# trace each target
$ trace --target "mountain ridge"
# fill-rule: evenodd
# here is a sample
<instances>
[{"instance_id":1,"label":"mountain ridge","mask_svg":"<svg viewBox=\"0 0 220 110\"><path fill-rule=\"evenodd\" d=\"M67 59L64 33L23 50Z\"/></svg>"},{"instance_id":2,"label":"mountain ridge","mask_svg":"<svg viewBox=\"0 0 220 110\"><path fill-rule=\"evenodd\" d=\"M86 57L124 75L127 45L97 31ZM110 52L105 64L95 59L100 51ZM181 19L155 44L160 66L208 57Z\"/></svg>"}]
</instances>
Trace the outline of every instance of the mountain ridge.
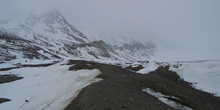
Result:
<instances>
[{"instance_id":1,"label":"mountain ridge","mask_svg":"<svg viewBox=\"0 0 220 110\"><path fill-rule=\"evenodd\" d=\"M0 27L1 31L0 32L1 46L6 48L2 48L3 54L2 52L2 57L6 55L19 57L25 59L25 58L30 59L52 59L56 60L64 59L69 57L74 58L89 59L87 60L96 59L100 59L105 60L103 59L120 60L137 60L146 59L153 55L153 51L155 47L148 46L136 40L125 38L127 37L121 38L116 39L112 44L107 40L103 38L96 38L94 35L94 38L89 37L89 38L69 23L61 14L58 10L53 9L49 10L48 9L41 11L32 11L20 22L10 22L7 26L3 25ZM6 60L13 60L13 57ZM2 62L6 58L1 58Z\"/></svg>"}]
</instances>

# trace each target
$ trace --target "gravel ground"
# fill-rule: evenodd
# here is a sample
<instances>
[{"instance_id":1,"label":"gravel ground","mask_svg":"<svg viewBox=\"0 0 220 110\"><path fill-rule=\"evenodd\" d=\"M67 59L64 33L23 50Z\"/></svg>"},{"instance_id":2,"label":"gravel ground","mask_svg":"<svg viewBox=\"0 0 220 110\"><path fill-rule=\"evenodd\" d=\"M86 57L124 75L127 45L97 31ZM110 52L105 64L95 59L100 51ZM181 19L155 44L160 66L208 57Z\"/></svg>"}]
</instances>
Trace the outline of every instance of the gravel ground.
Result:
<instances>
[{"instance_id":1,"label":"gravel ground","mask_svg":"<svg viewBox=\"0 0 220 110\"><path fill-rule=\"evenodd\" d=\"M220 97L216 97L209 93L198 90L193 88L190 83L184 81L174 72L170 71L168 66L164 67L160 67L156 70L148 74L139 74L129 71L130 70L134 71L136 68L129 67L124 69L119 66L110 65L78 60L71 60L67 65L76 64L68 69L70 70L91 69L98 68L102 73L96 77L104 79L86 87L79 93L78 97L73 100L64 110L176 110L160 101L155 97L147 93L142 91L142 89L149 88L155 91L163 94L169 96L173 96L177 98L168 97L168 99L186 106L196 110L219 110L220 106ZM0 84L9 82L21 79L23 77L18 77L14 75L0 75ZM0 103L11 101L8 99L0 98ZM47 64L42 66L48 66Z\"/></svg>"},{"instance_id":2,"label":"gravel ground","mask_svg":"<svg viewBox=\"0 0 220 110\"><path fill-rule=\"evenodd\" d=\"M118 66L97 63L93 62L81 61L76 61L72 60L67 64L76 64L70 68L70 70L89 69L98 68L102 73L96 77L104 79L103 80L92 84L86 87L79 93L78 97L73 100L65 109L66 110L125 110L123 109L130 110L171 110L175 109L165 104L160 101L155 97L147 93L142 91L143 88L150 88L155 91L160 92L163 94L171 96L175 96L178 100L170 98L169 99L182 104L196 110L219 110L220 106L220 97L215 97L211 94L198 90L194 89L191 84L181 80L179 76L174 72L169 71L169 67L160 67L155 71L148 74L138 74L122 68Z\"/></svg>"},{"instance_id":3,"label":"gravel ground","mask_svg":"<svg viewBox=\"0 0 220 110\"><path fill-rule=\"evenodd\" d=\"M6 102L11 101L8 99L4 98L0 98L0 104Z\"/></svg>"},{"instance_id":4,"label":"gravel ground","mask_svg":"<svg viewBox=\"0 0 220 110\"><path fill-rule=\"evenodd\" d=\"M0 75L0 84L11 82L13 82L13 81L22 79L24 77L19 77L15 75L11 74L6 74L8 75Z\"/></svg>"}]
</instances>

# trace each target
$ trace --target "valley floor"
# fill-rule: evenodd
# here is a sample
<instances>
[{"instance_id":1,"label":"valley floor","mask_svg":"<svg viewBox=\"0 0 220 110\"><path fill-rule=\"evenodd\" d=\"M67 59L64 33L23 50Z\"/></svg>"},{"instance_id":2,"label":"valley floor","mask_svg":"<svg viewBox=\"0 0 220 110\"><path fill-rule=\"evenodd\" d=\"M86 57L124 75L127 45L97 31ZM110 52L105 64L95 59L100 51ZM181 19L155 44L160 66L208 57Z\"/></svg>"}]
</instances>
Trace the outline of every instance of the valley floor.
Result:
<instances>
[{"instance_id":1,"label":"valley floor","mask_svg":"<svg viewBox=\"0 0 220 110\"><path fill-rule=\"evenodd\" d=\"M81 60L70 60L65 63L59 63L57 62L52 64L48 63L42 66L36 64L34 67L33 65L16 67L10 68L0 68L0 109L5 110L20 110L61 110L65 108L65 110L118 110L122 109L131 110L173 110L177 109L184 110L189 110L193 109L197 110L218 110L220 107L220 97L217 97L212 94L197 89L192 86L192 83L186 82L176 73L171 71L169 65L157 66L155 62L151 66L150 73L146 74L138 74L134 71L139 71L141 68L149 72L149 70L140 66L130 66L126 67L122 65L118 64L113 65Z\"/></svg>"}]
</instances>

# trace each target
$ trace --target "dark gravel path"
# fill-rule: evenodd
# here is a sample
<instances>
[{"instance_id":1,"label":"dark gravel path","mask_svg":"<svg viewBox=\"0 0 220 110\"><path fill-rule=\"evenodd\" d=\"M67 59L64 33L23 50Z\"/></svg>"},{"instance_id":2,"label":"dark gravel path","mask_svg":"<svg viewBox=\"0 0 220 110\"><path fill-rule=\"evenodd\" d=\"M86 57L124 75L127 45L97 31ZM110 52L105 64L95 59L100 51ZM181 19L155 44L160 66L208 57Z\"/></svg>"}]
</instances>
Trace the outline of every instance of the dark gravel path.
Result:
<instances>
[{"instance_id":1,"label":"dark gravel path","mask_svg":"<svg viewBox=\"0 0 220 110\"><path fill-rule=\"evenodd\" d=\"M0 104L6 102L11 101L11 100L4 98L0 98Z\"/></svg>"},{"instance_id":2,"label":"dark gravel path","mask_svg":"<svg viewBox=\"0 0 220 110\"><path fill-rule=\"evenodd\" d=\"M12 74L9 74L5 75L0 75L0 84L11 82L13 82L13 81L22 79L24 77L20 77Z\"/></svg>"},{"instance_id":3,"label":"dark gravel path","mask_svg":"<svg viewBox=\"0 0 220 110\"><path fill-rule=\"evenodd\" d=\"M70 61L69 65L70 64L76 64L70 68L70 70L87 69L99 68L102 73L98 77L104 80L92 84L84 88L80 93L77 98L76 98L64 109L69 110L125 110L170 110L175 109L165 104L160 101L155 97L149 94L142 91L143 88L150 88L154 90L170 96L175 96L181 100L173 100L182 104L197 110L219 110L220 106L220 98L212 95L208 93L197 90L191 87L189 83L185 82L178 78L181 78L177 74L168 70L168 67L160 67L155 71L145 75L141 74L134 73L120 67L116 66L103 64L95 63L84 61Z\"/></svg>"},{"instance_id":4,"label":"dark gravel path","mask_svg":"<svg viewBox=\"0 0 220 110\"><path fill-rule=\"evenodd\" d=\"M53 65L57 63L59 63L59 61L54 61L53 63L39 64L22 64L24 65L20 64L17 64L16 67L2 68L0 68L0 71L6 71L10 70L15 69L26 67L47 67Z\"/></svg>"}]
</instances>

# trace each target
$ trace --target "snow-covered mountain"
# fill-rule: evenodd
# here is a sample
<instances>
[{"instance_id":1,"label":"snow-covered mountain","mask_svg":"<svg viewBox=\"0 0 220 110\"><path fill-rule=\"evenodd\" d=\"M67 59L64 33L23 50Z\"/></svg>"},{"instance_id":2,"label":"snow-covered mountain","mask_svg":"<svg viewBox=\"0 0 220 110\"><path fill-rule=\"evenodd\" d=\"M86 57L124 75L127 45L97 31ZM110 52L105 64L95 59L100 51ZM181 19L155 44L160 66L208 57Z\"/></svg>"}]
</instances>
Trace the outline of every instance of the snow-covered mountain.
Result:
<instances>
[{"instance_id":1,"label":"snow-covered mountain","mask_svg":"<svg viewBox=\"0 0 220 110\"><path fill-rule=\"evenodd\" d=\"M24 17L8 21L1 20L0 33L0 44L1 50L0 59L2 62L6 60L9 61L15 59L42 59L55 60L68 58L93 59L100 59L123 60L145 60L154 54L153 53L155 47L149 44L149 45L136 40L125 38L127 37L120 37L116 39L107 40L98 36L88 36L77 29L73 26L63 17L59 11L52 9L33 11Z\"/></svg>"}]
</instances>

